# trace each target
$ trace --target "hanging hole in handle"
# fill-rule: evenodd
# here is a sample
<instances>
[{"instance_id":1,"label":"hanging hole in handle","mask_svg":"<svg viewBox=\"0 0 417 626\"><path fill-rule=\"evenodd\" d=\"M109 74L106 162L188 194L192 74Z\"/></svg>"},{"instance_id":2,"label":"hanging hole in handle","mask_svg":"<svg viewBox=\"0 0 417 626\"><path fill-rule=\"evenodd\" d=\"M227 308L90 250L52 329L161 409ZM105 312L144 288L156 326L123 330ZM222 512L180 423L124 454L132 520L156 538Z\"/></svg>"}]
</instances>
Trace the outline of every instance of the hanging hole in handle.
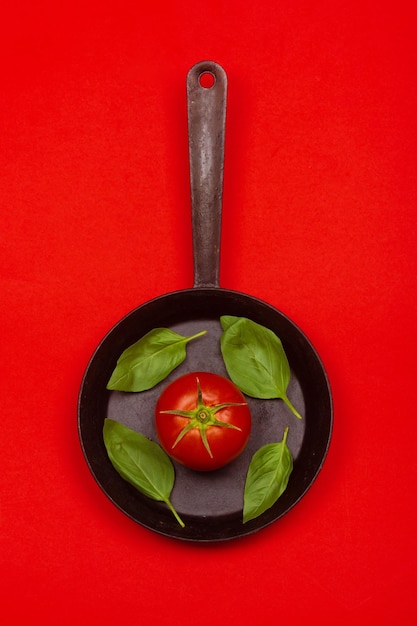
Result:
<instances>
[{"instance_id":1,"label":"hanging hole in handle","mask_svg":"<svg viewBox=\"0 0 417 626\"><path fill-rule=\"evenodd\" d=\"M214 85L216 81L215 75L212 72L208 71L203 71L199 76L198 80L201 87L205 89L211 89Z\"/></svg>"}]
</instances>

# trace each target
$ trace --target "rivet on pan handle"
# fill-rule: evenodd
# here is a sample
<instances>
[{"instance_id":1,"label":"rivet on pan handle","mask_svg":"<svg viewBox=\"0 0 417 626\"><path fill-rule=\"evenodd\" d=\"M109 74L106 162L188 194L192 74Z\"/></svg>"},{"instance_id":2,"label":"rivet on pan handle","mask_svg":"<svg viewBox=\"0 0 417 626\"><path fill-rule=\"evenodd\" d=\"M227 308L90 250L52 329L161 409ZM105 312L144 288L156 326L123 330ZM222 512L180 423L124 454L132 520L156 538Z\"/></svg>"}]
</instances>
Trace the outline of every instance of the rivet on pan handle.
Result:
<instances>
[{"instance_id":1,"label":"rivet on pan handle","mask_svg":"<svg viewBox=\"0 0 417 626\"><path fill-rule=\"evenodd\" d=\"M222 67L211 61L202 61L191 67L187 77L187 96L191 197L194 265L194 287L219 287L221 224L223 184L224 152L226 111L227 77Z\"/></svg>"}]
</instances>

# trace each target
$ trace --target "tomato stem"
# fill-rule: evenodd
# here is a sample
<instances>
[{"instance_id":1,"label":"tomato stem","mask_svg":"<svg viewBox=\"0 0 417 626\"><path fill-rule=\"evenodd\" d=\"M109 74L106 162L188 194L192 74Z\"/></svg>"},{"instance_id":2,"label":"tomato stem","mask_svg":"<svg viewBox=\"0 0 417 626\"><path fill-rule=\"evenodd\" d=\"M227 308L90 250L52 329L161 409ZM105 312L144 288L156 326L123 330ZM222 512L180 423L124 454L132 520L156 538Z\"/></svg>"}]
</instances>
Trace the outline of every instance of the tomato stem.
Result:
<instances>
[{"instance_id":1,"label":"tomato stem","mask_svg":"<svg viewBox=\"0 0 417 626\"><path fill-rule=\"evenodd\" d=\"M214 458L207 438L207 428L215 426L233 429L241 431L241 428L230 423L221 421L215 417L216 413L225 408L236 406L246 406L247 402L235 403L224 403L212 406L206 405L203 398L200 382L196 376L197 388L196 408L189 410L181 410L177 409L160 411L160 413L165 414L177 415L188 419L189 421L179 433L172 446L172 450L186 434L191 430L195 428L199 429L202 442L210 457Z\"/></svg>"},{"instance_id":2,"label":"tomato stem","mask_svg":"<svg viewBox=\"0 0 417 626\"><path fill-rule=\"evenodd\" d=\"M172 446L173 449L177 444L185 435L188 432L196 426L190 421L185 427L181 430Z\"/></svg>"}]
</instances>

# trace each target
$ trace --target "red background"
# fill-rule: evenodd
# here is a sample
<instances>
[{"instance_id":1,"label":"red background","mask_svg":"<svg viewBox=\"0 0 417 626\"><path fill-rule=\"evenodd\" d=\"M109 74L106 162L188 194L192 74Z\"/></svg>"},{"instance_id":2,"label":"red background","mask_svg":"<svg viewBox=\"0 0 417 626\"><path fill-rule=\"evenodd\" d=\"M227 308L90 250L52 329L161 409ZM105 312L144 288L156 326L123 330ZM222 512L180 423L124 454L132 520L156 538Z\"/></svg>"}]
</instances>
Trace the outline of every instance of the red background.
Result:
<instances>
[{"instance_id":1,"label":"red background","mask_svg":"<svg viewBox=\"0 0 417 626\"><path fill-rule=\"evenodd\" d=\"M6 0L1 8L1 149L0 153L2 394L1 437L1 531L2 613L10 611L9 624L121 623L203 625L240 623L255 611L254 623L330 624L415 623L416 513L415 509L416 373L416 147L416 22L412 0L343 2L296 0L177 2L86 1ZM221 285L257 296L288 314L309 336L326 365L334 396L335 416L332 446L320 477L303 500L280 521L250 538L204 547L166 539L131 522L106 499L90 475L78 444L76 408L80 381L90 355L105 332L127 312L156 295L193 286L185 92L185 74L195 62L208 58L223 64L229 79Z\"/></svg>"}]
</instances>

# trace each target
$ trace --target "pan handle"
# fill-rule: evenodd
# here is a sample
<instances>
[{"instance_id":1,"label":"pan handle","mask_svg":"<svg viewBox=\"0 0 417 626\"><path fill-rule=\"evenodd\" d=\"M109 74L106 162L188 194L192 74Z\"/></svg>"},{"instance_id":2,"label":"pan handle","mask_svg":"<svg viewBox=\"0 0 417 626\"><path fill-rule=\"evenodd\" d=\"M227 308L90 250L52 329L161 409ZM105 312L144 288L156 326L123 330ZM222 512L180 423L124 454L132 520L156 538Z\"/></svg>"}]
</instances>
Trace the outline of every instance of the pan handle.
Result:
<instances>
[{"instance_id":1,"label":"pan handle","mask_svg":"<svg viewBox=\"0 0 417 626\"><path fill-rule=\"evenodd\" d=\"M201 61L188 70L187 83L188 127L193 241L194 269L194 287L219 287L221 227L226 109L227 77L222 67L211 61Z\"/></svg>"}]
</instances>

